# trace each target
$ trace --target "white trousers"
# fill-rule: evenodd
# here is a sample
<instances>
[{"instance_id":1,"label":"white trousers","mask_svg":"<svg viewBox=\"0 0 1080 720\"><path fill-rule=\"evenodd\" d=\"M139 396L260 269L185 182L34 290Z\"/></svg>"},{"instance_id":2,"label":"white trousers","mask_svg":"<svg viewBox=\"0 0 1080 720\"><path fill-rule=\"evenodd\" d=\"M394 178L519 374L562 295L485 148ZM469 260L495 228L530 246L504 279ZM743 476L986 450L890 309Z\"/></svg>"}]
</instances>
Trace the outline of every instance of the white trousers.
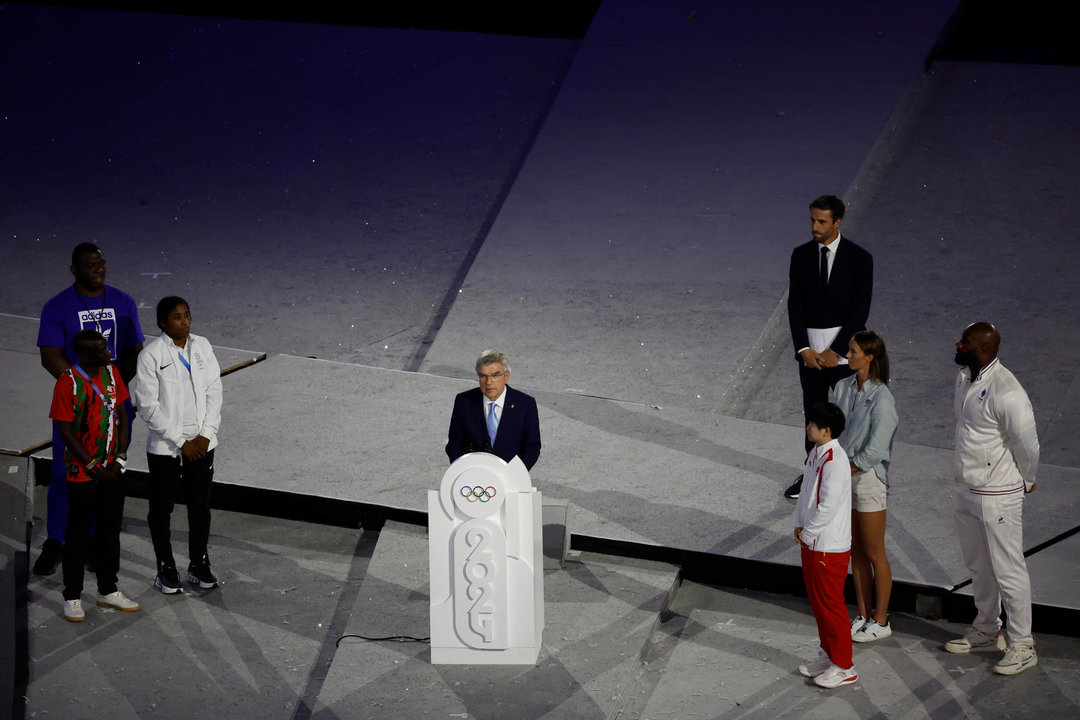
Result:
<instances>
[{"instance_id":1,"label":"white trousers","mask_svg":"<svg viewBox=\"0 0 1080 720\"><path fill-rule=\"evenodd\" d=\"M1005 637L1008 646L1033 646L1031 631L1031 587L1023 551L1022 492L996 496L974 494L962 487L957 489L957 503L954 517L963 559L972 573L974 599L977 610L974 626L985 633L993 635L1001 628L1000 613L1003 604L1008 618Z\"/></svg>"}]
</instances>

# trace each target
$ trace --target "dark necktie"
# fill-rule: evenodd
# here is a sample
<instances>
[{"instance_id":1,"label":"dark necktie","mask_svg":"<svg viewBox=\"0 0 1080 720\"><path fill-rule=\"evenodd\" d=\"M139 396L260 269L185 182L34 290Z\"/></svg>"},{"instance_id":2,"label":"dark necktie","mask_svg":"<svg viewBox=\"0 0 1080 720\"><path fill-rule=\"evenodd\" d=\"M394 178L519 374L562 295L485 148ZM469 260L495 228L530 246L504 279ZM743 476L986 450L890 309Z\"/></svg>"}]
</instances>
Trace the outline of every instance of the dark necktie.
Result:
<instances>
[{"instance_id":1,"label":"dark necktie","mask_svg":"<svg viewBox=\"0 0 1080 720\"><path fill-rule=\"evenodd\" d=\"M823 292L827 289L829 275L828 268L828 257L829 251L828 247L823 245L820 250L820 285Z\"/></svg>"}]
</instances>

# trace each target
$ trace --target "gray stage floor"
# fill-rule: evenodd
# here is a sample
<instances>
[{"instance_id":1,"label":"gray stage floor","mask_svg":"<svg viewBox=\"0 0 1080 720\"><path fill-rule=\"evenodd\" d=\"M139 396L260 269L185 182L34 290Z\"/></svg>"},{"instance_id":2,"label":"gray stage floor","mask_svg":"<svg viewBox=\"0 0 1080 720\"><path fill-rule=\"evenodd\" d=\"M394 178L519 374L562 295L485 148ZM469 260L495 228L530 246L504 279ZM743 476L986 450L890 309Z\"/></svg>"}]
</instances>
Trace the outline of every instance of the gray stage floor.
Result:
<instances>
[{"instance_id":1,"label":"gray stage floor","mask_svg":"<svg viewBox=\"0 0 1080 720\"><path fill-rule=\"evenodd\" d=\"M876 254L875 299L870 322L889 342L901 419L888 541L898 577L948 588L966 579L952 538L950 492L952 346L964 326L977 318L995 321L1005 336L1002 356L1032 395L1044 448L1039 489L1027 502L1026 543L1030 548L1076 526L1080 400L1072 319L1080 313L1072 232L1078 218L1080 77L1076 68L938 62L923 76L922 63L957 3L748 3L709 7L614 0L602 4L585 41L272 23L9 5L0 8L0 35L11 69L0 81L7 112L3 156L15 199L0 217L0 368L13 382L0 445L20 452L48 439L48 382L32 347L41 305L68 282L69 250L84 239L100 243L109 258L109 282L133 294L149 333L157 297L178 293L190 299L198 334L267 359L228 376L217 480L419 510L446 463L442 448L453 393L469 386L473 359L482 347L500 347L513 358L513 384L538 396L545 447L534 477L547 496L571 500L570 532L796 564L788 539L791 505L778 496L802 462L797 378L783 311L790 248L807 238L806 204L823 191L843 194L851 207L843 229ZM1037 599L1053 605L1075 596L1070 554L1052 546L1031 558Z\"/></svg>"},{"instance_id":2,"label":"gray stage floor","mask_svg":"<svg viewBox=\"0 0 1080 720\"><path fill-rule=\"evenodd\" d=\"M546 625L541 655L535 666L432 666L426 643L364 640L399 635L420 639L428 634L427 540L422 528L390 522L379 532L352 530L218 511L211 543L221 586L215 590L164 597L150 586L154 563L142 499L128 499L120 584L143 605L135 614L98 610L91 601L83 626L65 623L58 612L59 583L56 577L30 579L31 675L26 717L61 717L73 720L200 717L200 709L242 720L454 718L603 720L607 718L945 718L1068 717L1080 711L1080 644L1074 639L1038 634L1039 667L1013 679L992 675L989 657L949 655L941 646L964 626L896 613L894 637L854 650L860 683L835 693L817 689L797 673L796 666L817 651L813 619L806 602L787 596L721 590L678 579L677 568L665 564L575 552L564 568L545 571ZM184 543L182 508L177 510L176 542Z\"/></svg>"}]
</instances>

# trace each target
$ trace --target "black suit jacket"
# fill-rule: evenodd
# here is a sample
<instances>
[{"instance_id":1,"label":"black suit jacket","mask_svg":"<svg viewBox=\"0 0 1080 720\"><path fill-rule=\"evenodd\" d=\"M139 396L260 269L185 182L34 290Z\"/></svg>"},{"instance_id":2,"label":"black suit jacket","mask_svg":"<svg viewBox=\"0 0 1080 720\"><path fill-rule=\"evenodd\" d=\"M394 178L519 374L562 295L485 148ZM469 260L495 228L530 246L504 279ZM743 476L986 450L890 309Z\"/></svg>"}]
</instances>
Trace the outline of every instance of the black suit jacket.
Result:
<instances>
[{"instance_id":1,"label":"black suit jacket","mask_svg":"<svg viewBox=\"0 0 1080 720\"><path fill-rule=\"evenodd\" d=\"M807 327L821 328L841 327L830 347L837 355L845 356L851 336L865 327L871 304L873 281L873 256L846 236L841 236L826 290L823 294L820 287L820 244L813 241L797 246L792 253L789 274L788 312L792 339L796 355L801 348L809 347Z\"/></svg>"},{"instance_id":2,"label":"black suit jacket","mask_svg":"<svg viewBox=\"0 0 1080 720\"><path fill-rule=\"evenodd\" d=\"M507 386L506 393L493 449L490 444L483 408L483 396L480 389L476 388L460 393L456 396L448 433L446 452L451 462L470 452L491 452L509 463L515 456L520 457L527 469L531 469L539 458L541 445L537 406L533 397Z\"/></svg>"}]
</instances>

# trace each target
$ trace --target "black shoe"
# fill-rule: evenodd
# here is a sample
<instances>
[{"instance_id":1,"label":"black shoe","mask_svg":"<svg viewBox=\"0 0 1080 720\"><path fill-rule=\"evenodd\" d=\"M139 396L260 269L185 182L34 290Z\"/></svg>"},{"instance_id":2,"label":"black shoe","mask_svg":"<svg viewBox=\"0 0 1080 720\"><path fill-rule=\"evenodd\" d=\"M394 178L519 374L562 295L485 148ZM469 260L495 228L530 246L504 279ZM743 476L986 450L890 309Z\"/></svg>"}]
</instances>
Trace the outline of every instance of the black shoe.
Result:
<instances>
[{"instance_id":1,"label":"black shoe","mask_svg":"<svg viewBox=\"0 0 1080 720\"><path fill-rule=\"evenodd\" d=\"M213 575L207 562L189 564L187 577L187 581L192 584L196 585L202 589L210 589L217 586L217 578Z\"/></svg>"},{"instance_id":2,"label":"black shoe","mask_svg":"<svg viewBox=\"0 0 1080 720\"><path fill-rule=\"evenodd\" d=\"M62 560L63 552L63 545L60 541L53 539L47 539L43 544L41 553L38 558L33 567L33 574L41 576L45 576L53 574Z\"/></svg>"},{"instance_id":3,"label":"black shoe","mask_svg":"<svg viewBox=\"0 0 1080 720\"><path fill-rule=\"evenodd\" d=\"M785 498L794 499L799 498L802 484L802 475L800 475L793 484L786 489L783 494Z\"/></svg>"},{"instance_id":4,"label":"black shoe","mask_svg":"<svg viewBox=\"0 0 1080 720\"><path fill-rule=\"evenodd\" d=\"M174 565L161 564L154 582L155 587L164 594L174 594L182 592L182 586L176 569Z\"/></svg>"}]
</instances>

